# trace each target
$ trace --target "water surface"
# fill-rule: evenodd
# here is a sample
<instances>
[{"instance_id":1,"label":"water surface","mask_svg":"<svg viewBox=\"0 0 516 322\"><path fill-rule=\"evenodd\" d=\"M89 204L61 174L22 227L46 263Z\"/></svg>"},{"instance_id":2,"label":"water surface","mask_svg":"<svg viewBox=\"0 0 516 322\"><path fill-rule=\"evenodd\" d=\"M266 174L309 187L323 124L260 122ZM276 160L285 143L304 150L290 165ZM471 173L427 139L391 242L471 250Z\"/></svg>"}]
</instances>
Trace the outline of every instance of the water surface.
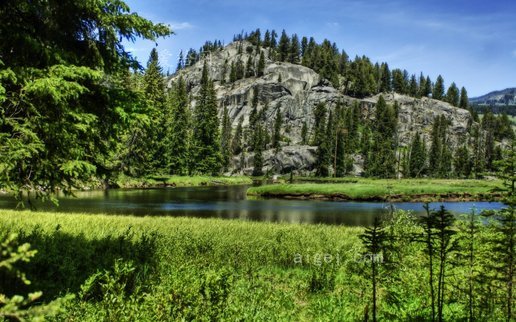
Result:
<instances>
[{"instance_id":1,"label":"water surface","mask_svg":"<svg viewBox=\"0 0 516 322\"><path fill-rule=\"evenodd\" d=\"M225 186L223 187L197 187L146 189L118 189L102 191L86 191L77 193L77 198L69 197L60 197L59 208L48 204L36 204L37 210L41 210L62 212L119 214L142 216L146 215L155 216L183 216L205 218L239 219L243 220L277 222L302 223L318 223L357 226L370 225L376 216L380 216L386 213L389 205L381 202L352 202L301 200L287 200L275 199L247 200L246 195L247 186ZM443 203L432 203L430 207L437 208L442 204L453 213L469 213L474 207L478 211L486 209L499 209L504 205L497 202L445 202ZM393 204L397 209L410 210L417 214L424 214L423 203L402 202ZM0 196L0 208L13 208L17 205L15 199L5 196Z\"/></svg>"}]
</instances>

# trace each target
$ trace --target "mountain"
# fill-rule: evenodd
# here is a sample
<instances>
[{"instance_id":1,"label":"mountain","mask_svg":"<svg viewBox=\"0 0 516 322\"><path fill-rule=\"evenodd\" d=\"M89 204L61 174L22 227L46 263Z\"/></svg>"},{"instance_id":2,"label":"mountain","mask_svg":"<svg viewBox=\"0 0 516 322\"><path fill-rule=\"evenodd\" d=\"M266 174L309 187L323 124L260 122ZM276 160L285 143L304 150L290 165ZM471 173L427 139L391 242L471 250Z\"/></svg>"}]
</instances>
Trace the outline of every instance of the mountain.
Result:
<instances>
[{"instance_id":1,"label":"mountain","mask_svg":"<svg viewBox=\"0 0 516 322\"><path fill-rule=\"evenodd\" d=\"M494 91L482 96L470 99L470 104L479 105L499 106L510 105L516 105L516 88L508 88L503 90L498 91Z\"/></svg>"},{"instance_id":2,"label":"mountain","mask_svg":"<svg viewBox=\"0 0 516 322\"><path fill-rule=\"evenodd\" d=\"M302 134L303 124L307 124L309 133L313 134L314 122L314 110L317 104L324 102L330 111L335 111L337 104L342 104L347 110L357 103L360 111L360 118L364 124L374 124L374 110L380 94L359 99L344 95L342 90L333 86L331 82L312 69L301 65L269 59L271 53L269 48L259 48L246 41L236 41L223 48L211 52L191 66L178 71L168 79L168 88L181 77L186 81L191 96L190 107L194 108L200 88L201 75L205 61L209 71L209 77L214 81L219 107L219 117L222 117L223 108L227 107L233 128L236 128L242 117L244 128L248 126L252 108L253 96L258 93L258 110L264 115L266 128L269 135L273 132L275 119L278 108L283 120L281 149L277 150L268 144L264 154L264 173L288 173L292 171L305 174L314 171L317 147L303 143ZM450 147L455 148L469 139L468 128L473 122L470 112L453 106L445 102L428 98L416 98L391 92L382 94L389 105L399 104L398 115L398 139L401 146L408 146L417 132L421 134L428 146L431 141L432 126L436 117L443 115L449 120L448 141ZM258 65L261 53L266 58L262 76L251 76L230 82L230 67L250 61ZM251 174L253 167L253 152L249 151L233 157L230 172ZM363 158L356 152L353 156L353 174L360 174L363 170Z\"/></svg>"}]
</instances>

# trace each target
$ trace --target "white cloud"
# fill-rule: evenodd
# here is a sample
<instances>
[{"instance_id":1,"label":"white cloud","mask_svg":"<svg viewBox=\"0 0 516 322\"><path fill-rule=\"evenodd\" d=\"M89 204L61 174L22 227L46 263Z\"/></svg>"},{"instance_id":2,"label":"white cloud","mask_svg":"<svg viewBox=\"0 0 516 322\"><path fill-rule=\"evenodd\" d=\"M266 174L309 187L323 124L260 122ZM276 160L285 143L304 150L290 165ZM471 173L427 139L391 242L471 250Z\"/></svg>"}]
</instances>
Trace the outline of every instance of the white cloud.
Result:
<instances>
[{"instance_id":1,"label":"white cloud","mask_svg":"<svg viewBox=\"0 0 516 322\"><path fill-rule=\"evenodd\" d=\"M169 24L171 28L173 31L182 30L191 29L194 27L191 23L187 22L170 22Z\"/></svg>"},{"instance_id":2,"label":"white cloud","mask_svg":"<svg viewBox=\"0 0 516 322\"><path fill-rule=\"evenodd\" d=\"M327 27L334 28L338 28L340 27L340 23L336 22L327 22L326 25Z\"/></svg>"}]
</instances>

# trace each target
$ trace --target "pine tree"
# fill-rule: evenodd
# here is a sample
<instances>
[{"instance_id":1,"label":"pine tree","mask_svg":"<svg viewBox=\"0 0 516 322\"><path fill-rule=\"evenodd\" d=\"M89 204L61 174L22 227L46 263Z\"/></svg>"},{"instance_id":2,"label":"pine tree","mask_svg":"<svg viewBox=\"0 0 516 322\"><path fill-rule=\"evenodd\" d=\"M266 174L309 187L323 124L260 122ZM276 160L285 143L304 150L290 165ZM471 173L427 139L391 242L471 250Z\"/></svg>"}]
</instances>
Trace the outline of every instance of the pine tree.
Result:
<instances>
[{"instance_id":1,"label":"pine tree","mask_svg":"<svg viewBox=\"0 0 516 322\"><path fill-rule=\"evenodd\" d=\"M168 153L170 157L169 173L173 174L180 175L186 175L188 172L189 148L190 136L190 121L188 96L184 80L181 76L177 83L172 87L171 98L172 110L170 132L171 136L170 145L168 148Z\"/></svg>"},{"instance_id":2,"label":"pine tree","mask_svg":"<svg viewBox=\"0 0 516 322\"><path fill-rule=\"evenodd\" d=\"M391 92L392 88L391 83L391 73L389 69L389 67L387 63L383 63L382 66L381 78L380 87L380 92L385 93Z\"/></svg>"},{"instance_id":3,"label":"pine tree","mask_svg":"<svg viewBox=\"0 0 516 322\"><path fill-rule=\"evenodd\" d=\"M409 89L409 95L413 97L418 97L419 95L419 87L415 75L412 75L410 80Z\"/></svg>"},{"instance_id":4,"label":"pine tree","mask_svg":"<svg viewBox=\"0 0 516 322\"><path fill-rule=\"evenodd\" d=\"M230 83L233 83L237 81L236 67L235 66L234 62L232 62L230 68Z\"/></svg>"},{"instance_id":5,"label":"pine tree","mask_svg":"<svg viewBox=\"0 0 516 322\"><path fill-rule=\"evenodd\" d=\"M304 145L308 144L308 128L306 120L305 122L304 120L301 132L301 144Z\"/></svg>"},{"instance_id":6,"label":"pine tree","mask_svg":"<svg viewBox=\"0 0 516 322\"><path fill-rule=\"evenodd\" d=\"M235 74L236 80L239 80L244 78L245 74L245 68L243 63L241 59L239 58L236 63L235 66Z\"/></svg>"},{"instance_id":7,"label":"pine tree","mask_svg":"<svg viewBox=\"0 0 516 322\"><path fill-rule=\"evenodd\" d=\"M329 160L328 161L329 149L328 142L326 142L326 115L327 111L324 103L319 103L314 110L314 138L313 145L318 147L317 151L316 170L316 175L326 177L324 176L328 176L328 172Z\"/></svg>"},{"instance_id":8,"label":"pine tree","mask_svg":"<svg viewBox=\"0 0 516 322\"><path fill-rule=\"evenodd\" d=\"M232 153L232 148L231 144L232 140L232 132L231 121L227 107L225 106L223 111L222 122L221 142L220 142L222 158L222 166L224 172L228 171L230 164Z\"/></svg>"},{"instance_id":9,"label":"pine tree","mask_svg":"<svg viewBox=\"0 0 516 322\"><path fill-rule=\"evenodd\" d=\"M447 92L446 97L446 101L452 105L457 107L459 104L460 97L459 96L459 91L455 83L453 81L452 83L448 89Z\"/></svg>"},{"instance_id":10,"label":"pine tree","mask_svg":"<svg viewBox=\"0 0 516 322\"><path fill-rule=\"evenodd\" d=\"M269 30L266 30L264 37L263 43L263 47L266 48L272 47L271 46L271 34Z\"/></svg>"},{"instance_id":11,"label":"pine tree","mask_svg":"<svg viewBox=\"0 0 516 322\"><path fill-rule=\"evenodd\" d=\"M272 143L273 148L277 151L280 149L281 133L281 129L283 124L283 120L280 107L282 106L278 106L276 113L276 116L274 124L274 131Z\"/></svg>"},{"instance_id":12,"label":"pine tree","mask_svg":"<svg viewBox=\"0 0 516 322\"><path fill-rule=\"evenodd\" d=\"M368 165L366 172L368 176L388 178L394 177L396 173L396 135L397 121L396 114L393 107L387 105L382 95L380 96L375 108L375 123L373 129L373 144L372 149L373 153L369 156Z\"/></svg>"},{"instance_id":13,"label":"pine tree","mask_svg":"<svg viewBox=\"0 0 516 322\"><path fill-rule=\"evenodd\" d=\"M463 109L469 109L469 100L467 92L465 88L463 87L462 86L460 93L460 98L459 107Z\"/></svg>"},{"instance_id":14,"label":"pine tree","mask_svg":"<svg viewBox=\"0 0 516 322\"><path fill-rule=\"evenodd\" d=\"M275 30L272 30L271 35L271 41L270 46L273 50L276 49L277 45L277 38L278 36Z\"/></svg>"},{"instance_id":15,"label":"pine tree","mask_svg":"<svg viewBox=\"0 0 516 322\"><path fill-rule=\"evenodd\" d=\"M467 178L471 175L472 167L469 149L466 143L464 145L458 148L455 155L454 162L454 166L456 175L460 178Z\"/></svg>"},{"instance_id":16,"label":"pine tree","mask_svg":"<svg viewBox=\"0 0 516 322\"><path fill-rule=\"evenodd\" d=\"M445 87L444 86L444 81L441 75L439 75L434 86L432 94L432 98L438 100L443 100L444 96Z\"/></svg>"},{"instance_id":17,"label":"pine tree","mask_svg":"<svg viewBox=\"0 0 516 322\"><path fill-rule=\"evenodd\" d=\"M300 46L299 39L297 35L298 34L294 34L291 39L289 54L289 62L295 64L299 64L300 60Z\"/></svg>"},{"instance_id":18,"label":"pine tree","mask_svg":"<svg viewBox=\"0 0 516 322\"><path fill-rule=\"evenodd\" d=\"M254 137L254 146L253 171L252 176L263 176L263 160L264 138L264 131L261 122L259 122L256 127Z\"/></svg>"},{"instance_id":19,"label":"pine tree","mask_svg":"<svg viewBox=\"0 0 516 322\"><path fill-rule=\"evenodd\" d=\"M409 163L409 170L408 172L409 176L415 178L420 177L425 174L426 160L426 151L425 142L421 140L420 134L416 133L413 140L410 148Z\"/></svg>"},{"instance_id":20,"label":"pine tree","mask_svg":"<svg viewBox=\"0 0 516 322\"><path fill-rule=\"evenodd\" d=\"M290 39L286 33L284 29L283 31L279 42L279 49L278 47L279 55L279 60L283 62L287 61L290 55L290 51L291 47L290 43Z\"/></svg>"},{"instance_id":21,"label":"pine tree","mask_svg":"<svg viewBox=\"0 0 516 322\"><path fill-rule=\"evenodd\" d=\"M393 91L398 93L401 94L405 94L408 90L406 86L405 87L405 82L403 73L400 69L396 69L392 71L392 76L393 80L392 83Z\"/></svg>"},{"instance_id":22,"label":"pine tree","mask_svg":"<svg viewBox=\"0 0 516 322\"><path fill-rule=\"evenodd\" d=\"M183 69L184 69L185 66L183 54L183 52L181 49L178 61L178 64L176 70L179 71Z\"/></svg>"},{"instance_id":23,"label":"pine tree","mask_svg":"<svg viewBox=\"0 0 516 322\"><path fill-rule=\"evenodd\" d=\"M368 227L360 237L364 246L365 250L364 256L371 259L366 263L370 265L371 273L372 301L372 321L377 322L377 293L379 273L379 262L382 258L384 245L386 243L387 235L382 227L379 219L376 216L372 227Z\"/></svg>"},{"instance_id":24,"label":"pine tree","mask_svg":"<svg viewBox=\"0 0 516 322\"><path fill-rule=\"evenodd\" d=\"M141 165L141 174L148 174L156 171L163 172L167 170L170 161L166 159L167 154L166 149L170 143L167 134L167 126L169 114L167 108L165 92L165 86L162 68L159 63L158 51L154 47L151 52L145 73L143 77L143 85L145 95L150 105L150 114L151 124L158 125L147 128L146 134L141 143L147 147L149 155L140 155L144 161Z\"/></svg>"},{"instance_id":25,"label":"pine tree","mask_svg":"<svg viewBox=\"0 0 516 322\"><path fill-rule=\"evenodd\" d=\"M243 123L244 119L242 115L239 119L239 120L238 124L235 130L235 134L234 135L231 143L231 147L233 154L233 155L237 155L241 153L243 149Z\"/></svg>"},{"instance_id":26,"label":"pine tree","mask_svg":"<svg viewBox=\"0 0 516 322\"><path fill-rule=\"evenodd\" d=\"M221 169L220 141L219 124L217 109L217 105L216 94L213 83L208 76L208 71L207 64L205 61L202 73L201 82L201 86L194 112L194 118L192 144L193 153L192 158L191 173L218 175Z\"/></svg>"},{"instance_id":27,"label":"pine tree","mask_svg":"<svg viewBox=\"0 0 516 322\"><path fill-rule=\"evenodd\" d=\"M255 76L254 63L252 57L253 56L249 56L246 64L245 77L248 78L253 77Z\"/></svg>"},{"instance_id":28,"label":"pine tree","mask_svg":"<svg viewBox=\"0 0 516 322\"><path fill-rule=\"evenodd\" d=\"M257 75L258 77L262 77L264 75L265 65L265 56L263 51L261 51L260 54L260 56L257 68Z\"/></svg>"},{"instance_id":29,"label":"pine tree","mask_svg":"<svg viewBox=\"0 0 516 322\"><path fill-rule=\"evenodd\" d=\"M432 176L437 176L441 167L442 147L442 139L440 135L441 131L441 117L435 117L431 133L432 141L429 156L429 170Z\"/></svg>"}]
</instances>

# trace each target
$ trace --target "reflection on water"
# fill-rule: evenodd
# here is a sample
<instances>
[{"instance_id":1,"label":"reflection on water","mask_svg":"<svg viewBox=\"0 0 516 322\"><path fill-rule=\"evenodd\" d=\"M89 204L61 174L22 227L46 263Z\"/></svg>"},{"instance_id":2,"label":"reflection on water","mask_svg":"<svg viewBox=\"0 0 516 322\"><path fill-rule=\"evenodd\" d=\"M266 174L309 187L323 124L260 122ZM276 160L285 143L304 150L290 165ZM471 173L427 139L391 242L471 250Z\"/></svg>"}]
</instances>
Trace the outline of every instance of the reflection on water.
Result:
<instances>
[{"instance_id":1,"label":"reflection on water","mask_svg":"<svg viewBox=\"0 0 516 322\"><path fill-rule=\"evenodd\" d=\"M380 202L343 202L269 199L265 200L246 200L246 186L221 187L162 188L158 189L122 189L102 191L89 191L77 193L77 198L69 197L60 197L60 206L56 208L48 204L36 204L38 210L49 210L61 212L74 212L144 215L186 216L190 217L234 219L275 222L340 224L354 226L370 225L376 216L381 216L387 212L388 205ZM478 210L489 209L498 209L502 208L502 203L476 202L447 202L443 204L451 211L457 213L468 213L473 207ZM423 213L422 203L394 203L397 209L411 210L417 214ZM16 201L3 195L0 199L0 208L12 208L16 207ZM431 207L438 208L442 203L432 203Z\"/></svg>"}]
</instances>

